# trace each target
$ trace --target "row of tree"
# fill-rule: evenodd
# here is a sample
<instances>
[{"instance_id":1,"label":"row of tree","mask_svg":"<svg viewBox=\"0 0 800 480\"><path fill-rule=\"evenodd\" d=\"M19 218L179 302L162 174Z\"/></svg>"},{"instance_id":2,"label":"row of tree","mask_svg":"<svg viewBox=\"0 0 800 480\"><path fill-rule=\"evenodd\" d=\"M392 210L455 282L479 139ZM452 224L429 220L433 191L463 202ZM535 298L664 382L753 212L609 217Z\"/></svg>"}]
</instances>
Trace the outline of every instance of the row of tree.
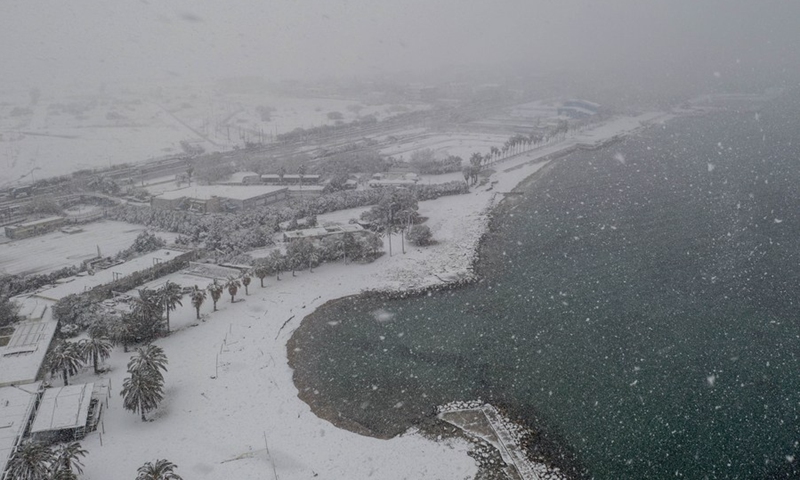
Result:
<instances>
[{"instance_id":1,"label":"row of tree","mask_svg":"<svg viewBox=\"0 0 800 480\"><path fill-rule=\"evenodd\" d=\"M570 128L569 123L565 120L560 120L558 124L549 129L546 133L535 131L527 135L519 134L512 135L501 147L492 146L489 152L485 154L475 152L469 157L470 165L463 167L462 171L466 183L472 185L477 183L480 172L485 166L497 161L525 152L531 149L558 139L563 139Z\"/></svg>"},{"instance_id":2,"label":"row of tree","mask_svg":"<svg viewBox=\"0 0 800 480\"><path fill-rule=\"evenodd\" d=\"M10 460L7 467L7 478L14 480L77 480L79 475L83 473L83 465L82 460L88 453L79 442L71 442L54 446L47 446L38 442L27 440L18 446ZM168 460L158 459L154 462L147 462L137 469L136 480L183 480L175 471L178 466Z\"/></svg>"},{"instance_id":3,"label":"row of tree","mask_svg":"<svg viewBox=\"0 0 800 480\"><path fill-rule=\"evenodd\" d=\"M52 376L61 376L65 386L69 384L69 378L77 373L84 363L91 363L96 374L100 373L99 364L110 356L113 346L113 342L109 337L102 335L101 329L91 329L89 338L76 342L65 340L59 340L49 352L46 363Z\"/></svg>"}]
</instances>

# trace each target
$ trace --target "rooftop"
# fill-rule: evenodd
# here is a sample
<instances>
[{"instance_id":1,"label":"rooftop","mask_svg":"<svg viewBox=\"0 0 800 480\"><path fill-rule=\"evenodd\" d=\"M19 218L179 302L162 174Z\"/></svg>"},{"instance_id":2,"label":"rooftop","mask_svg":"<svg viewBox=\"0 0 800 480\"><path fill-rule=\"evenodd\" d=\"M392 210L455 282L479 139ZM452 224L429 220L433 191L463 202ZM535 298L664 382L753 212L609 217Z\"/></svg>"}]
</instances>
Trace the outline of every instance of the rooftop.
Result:
<instances>
[{"instance_id":1,"label":"rooftop","mask_svg":"<svg viewBox=\"0 0 800 480\"><path fill-rule=\"evenodd\" d=\"M13 226L24 227L34 226L36 225L45 224L56 221L65 219L65 217L57 216L49 217L15 225Z\"/></svg>"},{"instance_id":2,"label":"rooftop","mask_svg":"<svg viewBox=\"0 0 800 480\"><path fill-rule=\"evenodd\" d=\"M156 197L168 200L174 200L186 197L201 200L207 200L213 197L227 198L238 200L244 200L283 190L287 187L275 186L256 186L222 185L193 185L182 189L167 191Z\"/></svg>"},{"instance_id":3,"label":"rooftop","mask_svg":"<svg viewBox=\"0 0 800 480\"><path fill-rule=\"evenodd\" d=\"M23 435L25 427L32 413L40 383L17 387L13 386L0 388L0 472L4 472L19 438Z\"/></svg>"},{"instance_id":4,"label":"rooftop","mask_svg":"<svg viewBox=\"0 0 800 480\"><path fill-rule=\"evenodd\" d=\"M0 385L22 384L34 382L41 366L44 361L48 348L55 334L57 322L53 321L24 322L17 325L8 344L0 349Z\"/></svg>"},{"instance_id":5,"label":"rooftop","mask_svg":"<svg viewBox=\"0 0 800 480\"><path fill-rule=\"evenodd\" d=\"M87 384L50 388L45 390L30 433L36 433L56 430L77 428L86 425L94 384L90 383Z\"/></svg>"}]
</instances>

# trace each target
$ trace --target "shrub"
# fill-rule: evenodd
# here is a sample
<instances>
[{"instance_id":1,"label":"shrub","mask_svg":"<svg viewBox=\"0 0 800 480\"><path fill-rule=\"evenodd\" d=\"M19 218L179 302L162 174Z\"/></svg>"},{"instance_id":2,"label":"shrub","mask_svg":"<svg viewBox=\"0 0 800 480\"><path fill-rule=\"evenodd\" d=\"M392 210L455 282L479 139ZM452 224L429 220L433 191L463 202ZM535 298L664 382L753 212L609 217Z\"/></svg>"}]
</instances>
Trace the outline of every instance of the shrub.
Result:
<instances>
[{"instance_id":1,"label":"shrub","mask_svg":"<svg viewBox=\"0 0 800 480\"><path fill-rule=\"evenodd\" d=\"M424 225L414 225L409 231L406 237L413 244L419 246L423 246L428 245L432 243L432 234L428 226Z\"/></svg>"}]
</instances>

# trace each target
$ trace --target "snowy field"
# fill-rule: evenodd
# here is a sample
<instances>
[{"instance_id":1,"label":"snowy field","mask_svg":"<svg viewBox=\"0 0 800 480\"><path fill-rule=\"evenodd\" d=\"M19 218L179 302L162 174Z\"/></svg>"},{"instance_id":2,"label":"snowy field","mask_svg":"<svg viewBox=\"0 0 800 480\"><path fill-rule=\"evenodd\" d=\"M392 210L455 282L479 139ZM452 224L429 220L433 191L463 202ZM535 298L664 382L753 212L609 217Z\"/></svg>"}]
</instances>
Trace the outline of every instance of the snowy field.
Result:
<instances>
[{"instance_id":1,"label":"snowy field","mask_svg":"<svg viewBox=\"0 0 800 480\"><path fill-rule=\"evenodd\" d=\"M468 133L433 134L417 136L406 141L402 141L381 150L381 154L409 159L414 151L425 149L431 149L435 151L438 158L444 158L448 155L460 156L467 163L471 154L477 152L483 154L489 153L490 148L494 146L500 148L511 135Z\"/></svg>"},{"instance_id":2,"label":"snowy field","mask_svg":"<svg viewBox=\"0 0 800 480\"><path fill-rule=\"evenodd\" d=\"M348 122L370 114L380 119L403 112L430 108L425 104L391 105L365 105L356 100L317 98L294 98L265 95L243 95L225 94L207 86L185 86L179 89L150 89L88 92L70 97L49 95L46 90L34 104L27 96L5 94L0 100L0 188L28 183L32 180L71 173L79 169L101 168L126 163L134 163L182 152L180 141L186 141L210 151L229 150L248 141L270 141L274 136L291 130L335 123L339 121ZM261 116L267 111L269 118Z\"/></svg>"},{"instance_id":3,"label":"snowy field","mask_svg":"<svg viewBox=\"0 0 800 480\"><path fill-rule=\"evenodd\" d=\"M47 234L0 244L0 272L7 274L38 274L51 272L67 266L76 265L97 255L98 246L102 255L111 256L131 246L136 237L142 232L148 230L147 227L115 221L104 220L79 226L84 230L78 233L68 234L57 231ZM170 243L179 235L167 232L157 232L157 236Z\"/></svg>"}]
</instances>

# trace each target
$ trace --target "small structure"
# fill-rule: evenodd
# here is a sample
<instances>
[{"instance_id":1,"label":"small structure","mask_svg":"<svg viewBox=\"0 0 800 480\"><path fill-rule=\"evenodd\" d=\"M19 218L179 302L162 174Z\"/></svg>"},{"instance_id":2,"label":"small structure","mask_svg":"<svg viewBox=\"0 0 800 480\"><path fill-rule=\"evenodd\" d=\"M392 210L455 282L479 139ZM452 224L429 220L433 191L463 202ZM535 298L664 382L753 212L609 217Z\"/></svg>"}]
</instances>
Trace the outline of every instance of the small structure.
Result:
<instances>
[{"instance_id":1,"label":"small structure","mask_svg":"<svg viewBox=\"0 0 800 480\"><path fill-rule=\"evenodd\" d=\"M364 231L364 229L361 225L355 224L348 224L346 225L335 225L305 229L283 232L282 236L283 242L290 242L304 238L315 239L333 235L342 235L346 233L360 233Z\"/></svg>"},{"instance_id":2,"label":"small structure","mask_svg":"<svg viewBox=\"0 0 800 480\"><path fill-rule=\"evenodd\" d=\"M0 350L0 386L28 384L36 381L43 366L46 354L54 337L57 325L56 321L31 321L17 325L8 344Z\"/></svg>"},{"instance_id":3,"label":"small structure","mask_svg":"<svg viewBox=\"0 0 800 480\"><path fill-rule=\"evenodd\" d=\"M325 187L322 185L307 185L294 185L287 187L288 191L290 197L294 198L301 197L313 197L320 196L324 194Z\"/></svg>"},{"instance_id":4,"label":"small structure","mask_svg":"<svg viewBox=\"0 0 800 480\"><path fill-rule=\"evenodd\" d=\"M243 210L269 205L288 198L288 192L286 187L276 187L248 185L208 185L206 186L194 186L178 190L165 192L152 198L151 203L152 208L173 209L179 209L183 208L201 213L208 213Z\"/></svg>"},{"instance_id":5,"label":"small structure","mask_svg":"<svg viewBox=\"0 0 800 480\"><path fill-rule=\"evenodd\" d=\"M274 185L311 185L318 184L321 178L320 175L314 174L306 174L302 175L296 174L284 174L282 177L277 174L266 174L261 176L261 182L265 184Z\"/></svg>"},{"instance_id":6,"label":"small structure","mask_svg":"<svg viewBox=\"0 0 800 480\"><path fill-rule=\"evenodd\" d=\"M5 228L5 235L10 239L20 239L48 233L57 229L66 223L65 217L55 216L19 224L7 226Z\"/></svg>"},{"instance_id":7,"label":"small structure","mask_svg":"<svg viewBox=\"0 0 800 480\"><path fill-rule=\"evenodd\" d=\"M0 388L0 480L12 480L6 473L8 463L22 439L33 415L41 386L41 381L34 384L25 385L20 387L12 386Z\"/></svg>"},{"instance_id":8,"label":"small structure","mask_svg":"<svg viewBox=\"0 0 800 480\"><path fill-rule=\"evenodd\" d=\"M47 443L61 441L72 441L81 439L88 433L96 429L102 415L104 403L106 403L109 395L108 380L104 382L75 385L45 389L30 430L35 439Z\"/></svg>"},{"instance_id":9,"label":"small structure","mask_svg":"<svg viewBox=\"0 0 800 480\"><path fill-rule=\"evenodd\" d=\"M241 276L241 271L235 268L229 267L208 263L190 262L189 267L184 272L185 274L219 281L223 281L230 277L237 277Z\"/></svg>"},{"instance_id":10,"label":"small structure","mask_svg":"<svg viewBox=\"0 0 800 480\"><path fill-rule=\"evenodd\" d=\"M261 183L261 176L254 172L236 172L231 174L227 181L221 183L225 184L236 185L257 185Z\"/></svg>"},{"instance_id":11,"label":"small structure","mask_svg":"<svg viewBox=\"0 0 800 480\"><path fill-rule=\"evenodd\" d=\"M558 115L564 115L573 118L585 118L598 114L601 107L599 104L585 100L577 99L571 99L563 102L561 106L557 110Z\"/></svg>"}]
</instances>

